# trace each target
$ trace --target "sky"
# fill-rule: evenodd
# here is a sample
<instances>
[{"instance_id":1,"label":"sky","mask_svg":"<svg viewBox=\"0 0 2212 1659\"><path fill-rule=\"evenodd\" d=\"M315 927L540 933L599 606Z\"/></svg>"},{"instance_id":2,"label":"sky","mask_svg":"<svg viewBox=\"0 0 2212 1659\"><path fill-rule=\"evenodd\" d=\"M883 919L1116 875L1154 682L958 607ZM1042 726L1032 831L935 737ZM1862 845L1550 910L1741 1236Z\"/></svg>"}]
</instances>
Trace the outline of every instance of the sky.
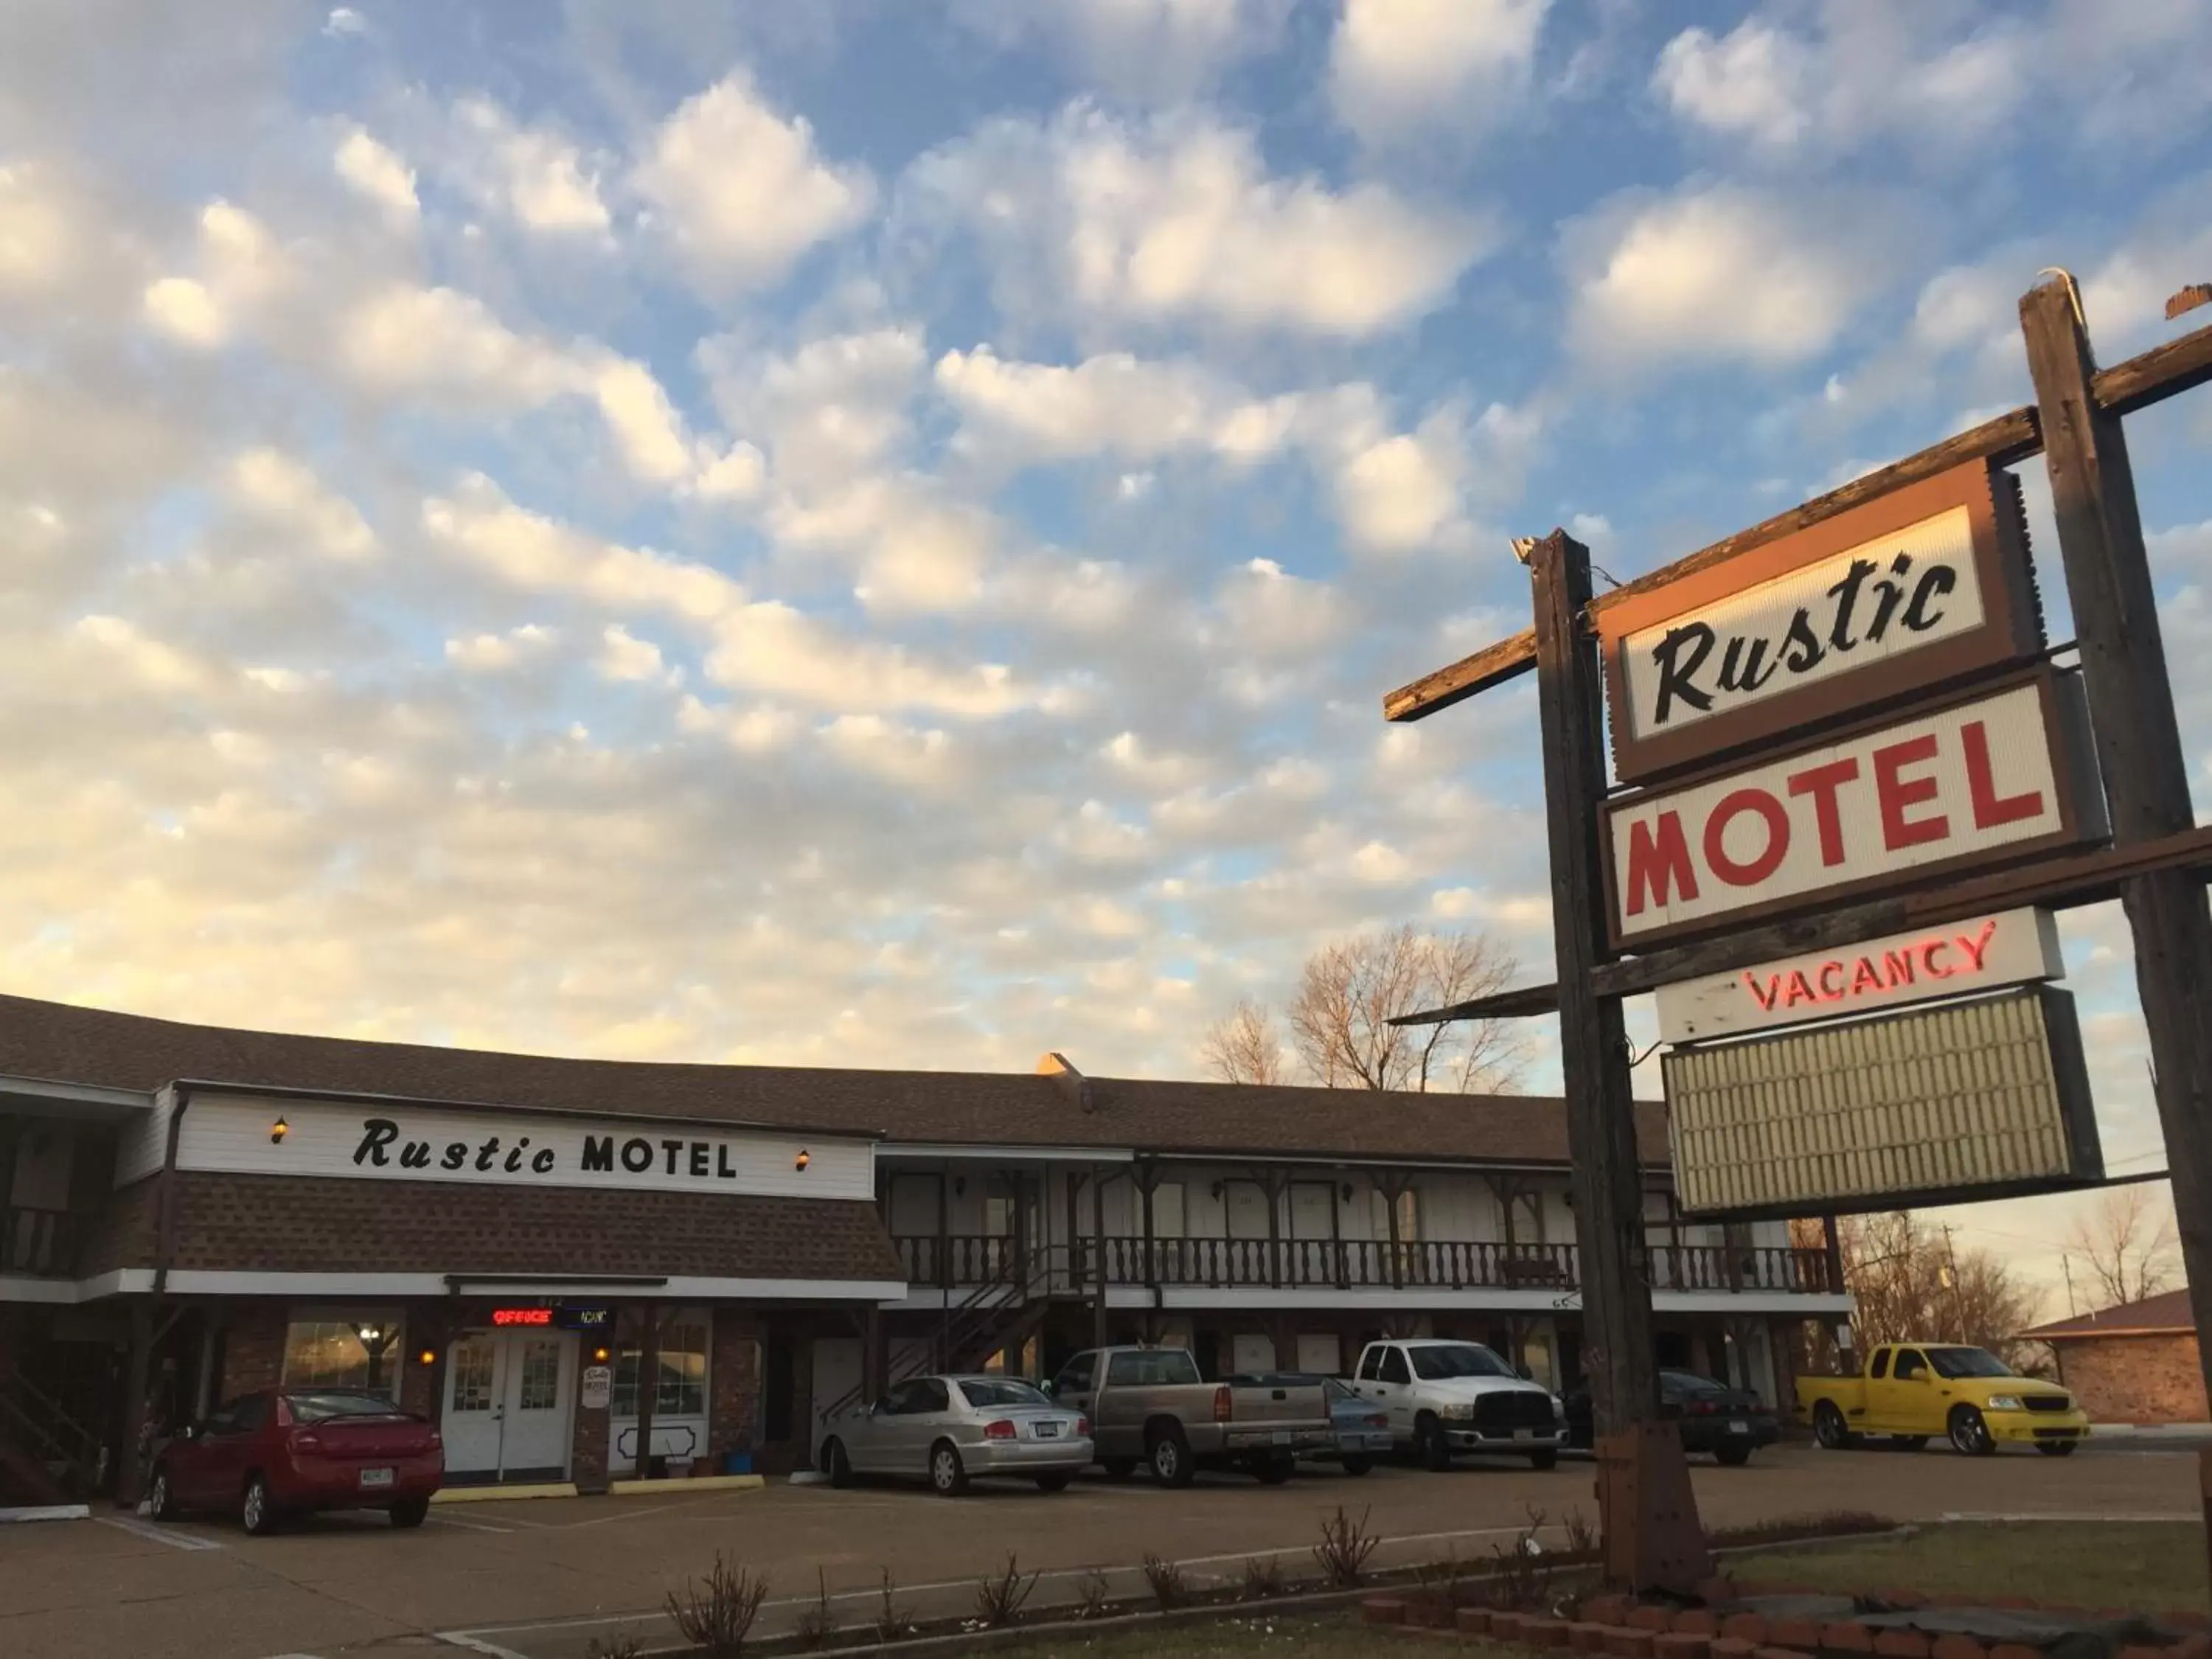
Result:
<instances>
[{"instance_id":1,"label":"sky","mask_svg":"<svg viewBox=\"0 0 2212 1659\"><path fill-rule=\"evenodd\" d=\"M2072 269L2103 361L2169 338L2165 296L2212 275L2212 0L1832 0L1701 7L1586 0L846 0L417 6L11 0L0 80L0 989L192 1020L624 1058L1023 1069L1051 1048L1097 1074L1197 1075L1202 1029L1244 994L1279 1001L1317 943L1397 921L1490 932L1541 979L1551 951L1533 696L1526 681L1410 728L1380 720L1383 691L1526 624L1528 593L1509 538L1566 526L1625 580L2029 397L2014 304L2045 266ZM2130 435L2196 785L2212 788L2212 393L2131 419ZM2160 1167L2124 923L2112 906L2064 919L2112 1165ZM1951 1218L2045 1283L2075 1201L2044 1199ZM2023 469L2055 638L2068 631L2039 462ZM1548 1027L1527 1081L1557 1085Z\"/></svg>"}]
</instances>

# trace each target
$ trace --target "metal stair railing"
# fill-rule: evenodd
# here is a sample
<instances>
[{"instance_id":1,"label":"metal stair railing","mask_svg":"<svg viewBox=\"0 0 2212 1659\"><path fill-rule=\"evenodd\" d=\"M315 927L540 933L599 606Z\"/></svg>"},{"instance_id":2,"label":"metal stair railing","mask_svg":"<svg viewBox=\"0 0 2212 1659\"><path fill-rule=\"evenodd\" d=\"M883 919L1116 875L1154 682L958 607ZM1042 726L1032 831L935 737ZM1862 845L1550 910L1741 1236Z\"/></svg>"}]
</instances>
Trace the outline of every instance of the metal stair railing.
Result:
<instances>
[{"instance_id":1,"label":"metal stair railing","mask_svg":"<svg viewBox=\"0 0 2212 1659\"><path fill-rule=\"evenodd\" d=\"M98 1436L72 1418L59 1404L18 1373L0 1379L0 1433L40 1465L61 1465L67 1472L63 1483L88 1492L96 1485L103 1468L106 1449Z\"/></svg>"}]
</instances>

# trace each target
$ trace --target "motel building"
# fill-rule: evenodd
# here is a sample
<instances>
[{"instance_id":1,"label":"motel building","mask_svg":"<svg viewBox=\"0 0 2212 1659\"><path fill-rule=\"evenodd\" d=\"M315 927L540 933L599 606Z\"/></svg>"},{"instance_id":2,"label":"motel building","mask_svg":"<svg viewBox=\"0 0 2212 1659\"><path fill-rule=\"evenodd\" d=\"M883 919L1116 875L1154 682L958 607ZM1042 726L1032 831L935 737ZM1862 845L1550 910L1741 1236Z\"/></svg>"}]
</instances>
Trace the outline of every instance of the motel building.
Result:
<instances>
[{"instance_id":1,"label":"motel building","mask_svg":"<svg viewBox=\"0 0 2212 1659\"><path fill-rule=\"evenodd\" d=\"M1088 1078L1058 1054L1018 1074L604 1062L261 1033L0 997L0 1504L134 1492L158 1436L240 1394L280 1382L374 1389L441 1424L450 1485L565 1483L588 1492L624 1478L787 1471L812 1462L824 1418L924 1367L996 1365L1039 1376L1094 1342L1150 1340L1191 1346L1210 1375L1267 1367L1341 1372L1373 1336L1431 1334L1486 1340L1559 1390L1579 1378L1580 1296L1562 1107L1556 1099L1357 1092ZM1660 1359L1789 1399L1789 1356L1806 1321L1832 1325L1849 1313L1832 1254L1790 1247L1784 1222L1701 1226L1675 1213L1662 1107L1644 1104L1638 1121Z\"/></svg>"}]
</instances>

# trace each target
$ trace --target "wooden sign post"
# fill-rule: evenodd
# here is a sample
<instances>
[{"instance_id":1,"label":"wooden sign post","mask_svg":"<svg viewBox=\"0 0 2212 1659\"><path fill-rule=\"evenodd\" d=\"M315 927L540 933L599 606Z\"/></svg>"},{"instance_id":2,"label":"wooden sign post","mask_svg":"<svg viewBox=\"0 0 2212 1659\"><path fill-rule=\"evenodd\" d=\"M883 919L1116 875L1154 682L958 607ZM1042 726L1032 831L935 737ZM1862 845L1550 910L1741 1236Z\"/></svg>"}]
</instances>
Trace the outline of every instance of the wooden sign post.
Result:
<instances>
[{"instance_id":1,"label":"wooden sign post","mask_svg":"<svg viewBox=\"0 0 2212 1659\"><path fill-rule=\"evenodd\" d=\"M1686 1593L1711 1571L1679 1436L1658 1420L1656 1370L1628 1051L1620 998L1595 993L1590 974L1607 954L1607 919L1598 830L1607 782L1598 658L1583 619L1591 592L1589 550L1558 530L1532 551L1538 683L1559 996L1559 1036L1583 1297L1583 1361L1589 1380L1600 1468L1598 1492L1608 1577L1638 1589L1662 1588Z\"/></svg>"}]
</instances>

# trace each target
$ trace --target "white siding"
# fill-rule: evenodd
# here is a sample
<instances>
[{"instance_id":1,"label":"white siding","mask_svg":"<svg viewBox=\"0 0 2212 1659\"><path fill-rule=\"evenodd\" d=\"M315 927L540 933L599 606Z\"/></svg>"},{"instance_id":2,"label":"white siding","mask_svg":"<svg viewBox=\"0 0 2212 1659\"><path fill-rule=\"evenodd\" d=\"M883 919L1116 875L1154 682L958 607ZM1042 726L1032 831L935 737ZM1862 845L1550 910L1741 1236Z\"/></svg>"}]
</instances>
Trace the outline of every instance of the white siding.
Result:
<instances>
[{"instance_id":1,"label":"white siding","mask_svg":"<svg viewBox=\"0 0 2212 1659\"><path fill-rule=\"evenodd\" d=\"M137 1115L122 1134L118 1146L113 1184L118 1189L160 1171L165 1160L169 1125L175 1109L174 1091L165 1087L157 1096L154 1110Z\"/></svg>"}]
</instances>

